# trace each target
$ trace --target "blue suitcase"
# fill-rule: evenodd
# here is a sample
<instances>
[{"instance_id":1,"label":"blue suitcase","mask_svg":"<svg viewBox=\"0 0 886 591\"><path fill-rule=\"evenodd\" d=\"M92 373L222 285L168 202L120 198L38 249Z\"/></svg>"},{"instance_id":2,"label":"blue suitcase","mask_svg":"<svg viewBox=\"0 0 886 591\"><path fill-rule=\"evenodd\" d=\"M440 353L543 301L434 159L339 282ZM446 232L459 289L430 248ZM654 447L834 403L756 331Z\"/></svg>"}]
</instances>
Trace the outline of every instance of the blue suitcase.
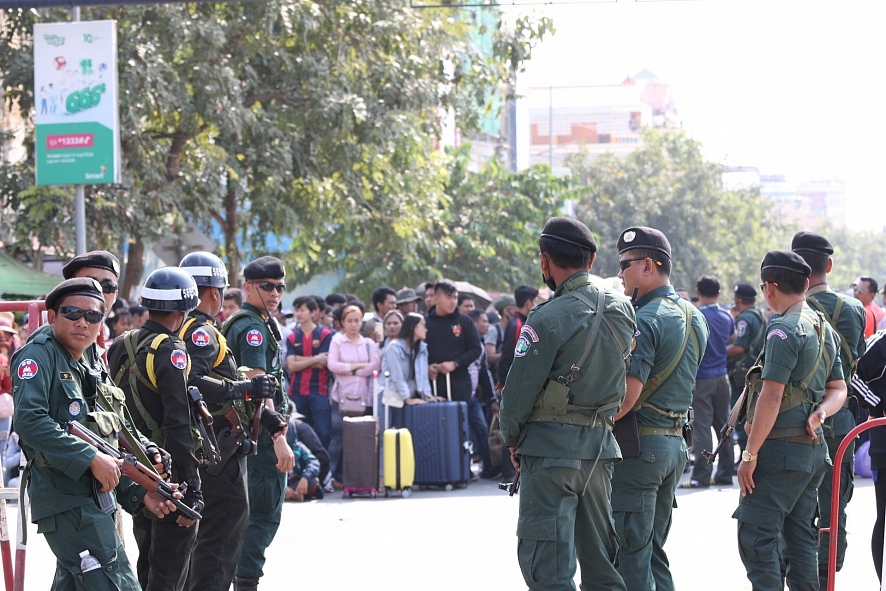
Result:
<instances>
[{"instance_id":1,"label":"blue suitcase","mask_svg":"<svg viewBox=\"0 0 886 591\"><path fill-rule=\"evenodd\" d=\"M468 437L468 427L467 406L466 402L439 402L415 405L407 405L404 409L404 426L412 433L415 459L415 473L414 484L420 486L441 486L450 491L454 486L465 487L471 479L470 463L472 450Z\"/></svg>"}]
</instances>

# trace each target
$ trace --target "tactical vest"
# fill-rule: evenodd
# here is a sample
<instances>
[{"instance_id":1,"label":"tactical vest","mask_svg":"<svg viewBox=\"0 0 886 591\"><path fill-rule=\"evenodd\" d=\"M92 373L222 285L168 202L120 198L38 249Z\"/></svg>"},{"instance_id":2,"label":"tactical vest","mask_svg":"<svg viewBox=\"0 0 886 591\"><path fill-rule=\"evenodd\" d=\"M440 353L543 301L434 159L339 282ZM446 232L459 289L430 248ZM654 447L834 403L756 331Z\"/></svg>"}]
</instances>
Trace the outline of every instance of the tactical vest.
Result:
<instances>
[{"instance_id":1,"label":"tactical vest","mask_svg":"<svg viewBox=\"0 0 886 591\"><path fill-rule=\"evenodd\" d=\"M149 431L149 439L161 447L165 447L165 433L157 422L144 405L138 385L140 383L153 393L159 395L159 389L154 366L157 354L162 343L169 338L168 334L149 335L139 340L140 330L130 330L122 336L126 354L114 379L116 383L128 383L134 404ZM203 440L194 424L194 417L189 405L189 423L195 455L199 461L204 457L201 452L203 445ZM146 366L147 375L140 370L137 360L137 354L147 347ZM186 377L190 371L190 359L189 356L185 371ZM181 395L187 396L187 392Z\"/></svg>"},{"instance_id":2,"label":"tactical vest","mask_svg":"<svg viewBox=\"0 0 886 591\"><path fill-rule=\"evenodd\" d=\"M811 404L814 409L821 402L807 398L806 393L823 357L826 368L832 364L825 347L825 332L822 325L825 319L821 313L815 312L818 320L805 314L801 311L792 313L799 315L813 324L819 339L819 349L816 359L807 375L801 381L786 383L779 409L779 414L800 406L804 402ZM765 364L765 354L761 353L760 362L755 364L747 373L747 425L752 424L755 410L763 386L762 371ZM804 428L796 433L791 428L783 431L792 431L791 433L775 433L782 430L773 430L769 437L781 437L806 433Z\"/></svg>"}]
</instances>

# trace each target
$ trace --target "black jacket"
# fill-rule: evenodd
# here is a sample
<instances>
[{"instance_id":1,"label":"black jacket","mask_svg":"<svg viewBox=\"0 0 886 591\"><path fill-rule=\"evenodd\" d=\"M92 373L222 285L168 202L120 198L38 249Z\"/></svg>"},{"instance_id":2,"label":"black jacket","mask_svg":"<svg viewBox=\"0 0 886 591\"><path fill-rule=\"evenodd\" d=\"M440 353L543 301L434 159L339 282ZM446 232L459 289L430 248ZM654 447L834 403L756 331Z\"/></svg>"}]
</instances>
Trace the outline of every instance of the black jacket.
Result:
<instances>
[{"instance_id":1,"label":"black jacket","mask_svg":"<svg viewBox=\"0 0 886 591\"><path fill-rule=\"evenodd\" d=\"M468 366L479 357L482 351L482 346L478 332L473 322L468 316L461 314L457 311L447 316L439 316L436 312L436 307L432 307L426 319L427 331L428 359L429 365L453 360L457 367L450 375L452 400L468 401L471 395L471 383ZM447 397L445 375L439 374L437 378L437 395Z\"/></svg>"}]
</instances>

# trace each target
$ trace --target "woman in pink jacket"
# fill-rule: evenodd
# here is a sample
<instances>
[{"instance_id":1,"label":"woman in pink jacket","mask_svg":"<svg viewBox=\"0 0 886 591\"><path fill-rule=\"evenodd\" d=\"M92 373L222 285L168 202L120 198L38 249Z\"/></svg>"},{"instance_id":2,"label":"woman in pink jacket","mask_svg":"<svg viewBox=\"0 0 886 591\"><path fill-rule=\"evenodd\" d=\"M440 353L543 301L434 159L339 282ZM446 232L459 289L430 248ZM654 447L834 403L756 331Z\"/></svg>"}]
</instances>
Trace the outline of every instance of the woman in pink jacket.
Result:
<instances>
[{"instance_id":1,"label":"woman in pink jacket","mask_svg":"<svg viewBox=\"0 0 886 591\"><path fill-rule=\"evenodd\" d=\"M377 342L361 335L363 313L357 306L349 305L342 310L341 319L342 331L334 335L331 341L327 362L327 369L333 373L335 380L329 394L331 410L331 432L329 449L333 479L340 482L342 478L342 416L345 412L350 415L357 414L372 414L373 395L373 372L380 368L380 354ZM340 408L343 400L345 408Z\"/></svg>"}]
</instances>

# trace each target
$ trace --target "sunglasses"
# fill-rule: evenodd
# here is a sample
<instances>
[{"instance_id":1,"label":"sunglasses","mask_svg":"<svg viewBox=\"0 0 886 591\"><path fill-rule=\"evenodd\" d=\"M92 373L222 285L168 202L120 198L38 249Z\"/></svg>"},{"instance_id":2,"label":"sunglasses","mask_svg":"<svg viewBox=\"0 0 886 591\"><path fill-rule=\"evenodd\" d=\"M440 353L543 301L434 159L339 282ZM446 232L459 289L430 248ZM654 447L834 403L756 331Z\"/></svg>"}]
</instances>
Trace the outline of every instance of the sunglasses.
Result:
<instances>
[{"instance_id":1,"label":"sunglasses","mask_svg":"<svg viewBox=\"0 0 886 591\"><path fill-rule=\"evenodd\" d=\"M76 321L84 317L89 324L98 324L103 320L104 316L102 312L95 310L84 310L80 308L72 306L62 306L58 311L61 316L72 321Z\"/></svg>"},{"instance_id":2,"label":"sunglasses","mask_svg":"<svg viewBox=\"0 0 886 591\"><path fill-rule=\"evenodd\" d=\"M113 282L109 280L106 280L99 282L101 288L104 293L109 294L114 293L118 291L118 284Z\"/></svg>"},{"instance_id":3,"label":"sunglasses","mask_svg":"<svg viewBox=\"0 0 886 591\"><path fill-rule=\"evenodd\" d=\"M285 283L259 282L257 284L259 288L263 291L268 292L276 291L278 293L283 294L286 289Z\"/></svg>"},{"instance_id":4,"label":"sunglasses","mask_svg":"<svg viewBox=\"0 0 886 591\"><path fill-rule=\"evenodd\" d=\"M627 270L631 265L634 262L645 260L646 257L638 257L640 258L627 259L619 261L619 267L621 271Z\"/></svg>"},{"instance_id":5,"label":"sunglasses","mask_svg":"<svg viewBox=\"0 0 886 591\"><path fill-rule=\"evenodd\" d=\"M759 286L760 290L764 292L766 284L771 284L777 287L778 287L778 283L774 282L770 282L764 281Z\"/></svg>"}]
</instances>

